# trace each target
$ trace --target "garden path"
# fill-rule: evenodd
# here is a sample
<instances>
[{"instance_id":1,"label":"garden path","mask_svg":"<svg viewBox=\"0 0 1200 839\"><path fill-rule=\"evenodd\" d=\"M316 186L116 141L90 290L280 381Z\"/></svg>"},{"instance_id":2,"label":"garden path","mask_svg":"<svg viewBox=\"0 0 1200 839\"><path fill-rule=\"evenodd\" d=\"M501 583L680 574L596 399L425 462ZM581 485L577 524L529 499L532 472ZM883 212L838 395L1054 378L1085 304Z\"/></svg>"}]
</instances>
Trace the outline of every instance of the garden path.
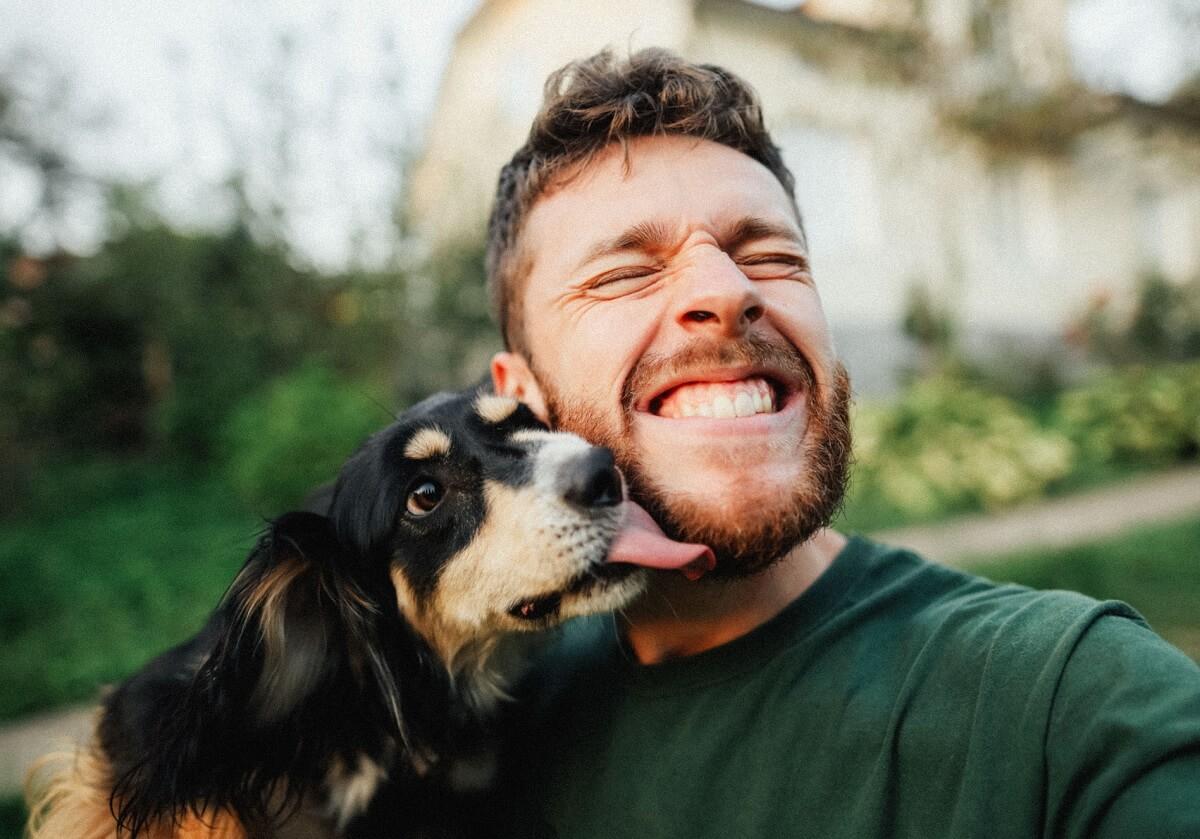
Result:
<instances>
[{"instance_id":1,"label":"garden path","mask_svg":"<svg viewBox=\"0 0 1200 839\"><path fill-rule=\"evenodd\" d=\"M980 558L1028 548L1061 547L1111 536L1141 525L1178 519L1200 513L1200 467L1190 467L1130 480L1125 483L1067 497L1044 501L1000 514L972 516L926 526L895 529L871 535L881 541L908 547L933 560L966 566L978 565ZM90 729L94 707L83 706L40 715L0 727L0 797L18 793L26 770L36 757L65 743L82 739Z\"/></svg>"},{"instance_id":2,"label":"garden path","mask_svg":"<svg viewBox=\"0 0 1200 839\"><path fill-rule=\"evenodd\" d=\"M1058 548L1108 538L1142 525L1173 521L1200 512L1200 467L1191 466L1129 480L1119 484L1061 498L1040 501L997 514L972 515L930 525L901 528L870 534L880 541L909 548L931 560L963 566L978 567L988 557L997 557L1011 552L1028 549Z\"/></svg>"}]
</instances>

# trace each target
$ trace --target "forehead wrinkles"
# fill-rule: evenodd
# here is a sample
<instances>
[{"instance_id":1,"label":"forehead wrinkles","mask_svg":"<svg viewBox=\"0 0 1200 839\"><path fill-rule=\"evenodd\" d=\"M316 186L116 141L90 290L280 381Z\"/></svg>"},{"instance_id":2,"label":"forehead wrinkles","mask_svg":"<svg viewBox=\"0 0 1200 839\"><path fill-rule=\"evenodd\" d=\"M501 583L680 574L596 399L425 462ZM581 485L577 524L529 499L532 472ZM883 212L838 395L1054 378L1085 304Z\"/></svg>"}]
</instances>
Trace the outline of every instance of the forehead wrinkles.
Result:
<instances>
[{"instance_id":1,"label":"forehead wrinkles","mask_svg":"<svg viewBox=\"0 0 1200 839\"><path fill-rule=\"evenodd\" d=\"M538 273L543 267L543 256L557 255L552 273L580 263L588 252L623 239L630 233L629 222L644 222L651 226L640 233L660 233L654 228L664 221L671 227L686 221L689 226L703 218L702 208L718 212L722 218L708 220L723 227L732 225L734 236L748 231L739 230L738 218L764 219L774 228L789 228L786 235L804 244L803 226L793 197L770 169L745 152L725 144L693 136L669 135L631 138L625 143L613 143L569 171L569 177L559 177L544 185L528 206L520 238L528 249L529 273ZM596 231L596 200L622 207L626 223L615 221L613 229ZM709 179L678 176L680 172L693 173L697 170L710 172ZM579 227L577 221L589 217L590 223Z\"/></svg>"}]
</instances>

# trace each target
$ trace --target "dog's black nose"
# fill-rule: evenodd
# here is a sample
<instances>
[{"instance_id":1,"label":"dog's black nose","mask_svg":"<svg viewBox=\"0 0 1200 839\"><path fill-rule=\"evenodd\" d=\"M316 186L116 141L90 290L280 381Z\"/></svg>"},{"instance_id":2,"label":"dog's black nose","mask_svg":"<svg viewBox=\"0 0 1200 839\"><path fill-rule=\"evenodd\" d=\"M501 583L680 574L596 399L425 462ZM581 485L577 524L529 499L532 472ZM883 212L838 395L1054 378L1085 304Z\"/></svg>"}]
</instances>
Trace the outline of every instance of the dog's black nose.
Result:
<instances>
[{"instance_id":1,"label":"dog's black nose","mask_svg":"<svg viewBox=\"0 0 1200 839\"><path fill-rule=\"evenodd\" d=\"M606 448L593 447L584 455L566 467L564 498L575 505L586 508L615 506L623 501L621 477L615 466L611 452Z\"/></svg>"}]
</instances>

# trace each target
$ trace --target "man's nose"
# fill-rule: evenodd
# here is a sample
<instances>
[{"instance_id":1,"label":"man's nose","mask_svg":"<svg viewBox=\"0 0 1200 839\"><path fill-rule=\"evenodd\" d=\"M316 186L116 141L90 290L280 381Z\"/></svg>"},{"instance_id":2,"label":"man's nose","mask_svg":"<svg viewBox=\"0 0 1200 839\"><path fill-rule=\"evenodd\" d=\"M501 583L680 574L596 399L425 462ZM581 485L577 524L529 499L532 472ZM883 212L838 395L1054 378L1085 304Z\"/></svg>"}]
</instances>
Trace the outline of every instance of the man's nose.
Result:
<instances>
[{"instance_id":1,"label":"man's nose","mask_svg":"<svg viewBox=\"0 0 1200 839\"><path fill-rule=\"evenodd\" d=\"M689 276L680 284L682 292L676 302L675 321L687 331L696 334L717 334L735 337L745 334L749 327L764 315L764 304L753 281L746 277L738 265L722 251L706 257L687 269Z\"/></svg>"}]
</instances>

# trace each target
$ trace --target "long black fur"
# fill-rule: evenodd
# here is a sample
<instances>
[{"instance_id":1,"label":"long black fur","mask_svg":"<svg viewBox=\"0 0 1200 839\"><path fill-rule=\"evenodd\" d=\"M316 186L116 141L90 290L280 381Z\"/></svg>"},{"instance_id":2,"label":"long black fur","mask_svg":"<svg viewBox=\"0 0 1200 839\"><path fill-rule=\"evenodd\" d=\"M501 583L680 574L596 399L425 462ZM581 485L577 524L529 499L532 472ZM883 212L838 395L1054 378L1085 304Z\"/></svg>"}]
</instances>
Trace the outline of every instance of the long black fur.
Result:
<instances>
[{"instance_id":1,"label":"long black fur","mask_svg":"<svg viewBox=\"0 0 1200 839\"><path fill-rule=\"evenodd\" d=\"M395 640L412 634L381 606L387 599L385 590L369 591L384 581L356 580L345 572L345 551L337 542L328 518L297 512L274 521L258 543L220 607L197 638L163 655L108 698L100 729L101 743L114 766L113 800L119 825L135 835L164 817L178 818L195 809L232 810L252 834L263 830L323 783L332 758L342 756L351 767L362 752L383 760L380 745L403 742L406 734L400 708L399 679L391 664L404 665ZM285 649L272 652L295 660L277 666L305 668L289 697L260 692L266 652L259 613L247 606L247 598L272 573L298 564L299 569L279 595ZM194 671L188 663L203 661Z\"/></svg>"},{"instance_id":2,"label":"long black fur","mask_svg":"<svg viewBox=\"0 0 1200 839\"><path fill-rule=\"evenodd\" d=\"M362 755L387 769L388 781L345 829L345 836L478 836L490 834L489 817L470 810L442 777L455 757L470 757L491 747L490 720L483 719L458 696L443 664L400 614L388 569L395 519L406 489L387 474L403 441L393 428L374 436L344 467L327 514L292 512L270 522L216 611L198 636L160 656L119 687L106 700L99 729L100 744L113 770L111 806L120 829L133 837L201 813L234 812L251 837L272 836L278 823L303 804L320 799L330 765L355 766ZM456 405L432 399L423 411L469 410L472 393L455 395ZM538 425L524 406L513 423Z\"/></svg>"}]
</instances>

